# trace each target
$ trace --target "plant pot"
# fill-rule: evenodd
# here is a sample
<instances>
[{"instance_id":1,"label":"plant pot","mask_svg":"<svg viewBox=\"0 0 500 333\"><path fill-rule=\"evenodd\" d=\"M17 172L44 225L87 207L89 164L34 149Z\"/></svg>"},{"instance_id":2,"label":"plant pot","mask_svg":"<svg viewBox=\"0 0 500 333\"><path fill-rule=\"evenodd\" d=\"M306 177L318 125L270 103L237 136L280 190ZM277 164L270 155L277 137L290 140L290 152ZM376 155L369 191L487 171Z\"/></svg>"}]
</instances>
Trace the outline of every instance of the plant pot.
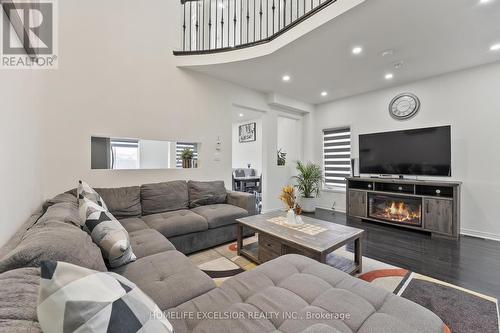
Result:
<instances>
[{"instance_id":1,"label":"plant pot","mask_svg":"<svg viewBox=\"0 0 500 333\"><path fill-rule=\"evenodd\" d=\"M192 168L192 159L183 159L182 162L182 167L185 168Z\"/></svg>"},{"instance_id":2,"label":"plant pot","mask_svg":"<svg viewBox=\"0 0 500 333\"><path fill-rule=\"evenodd\" d=\"M310 198L300 197L299 203L301 207L303 212L312 213L314 213L316 209L317 198Z\"/></svg>"}]
</instances>

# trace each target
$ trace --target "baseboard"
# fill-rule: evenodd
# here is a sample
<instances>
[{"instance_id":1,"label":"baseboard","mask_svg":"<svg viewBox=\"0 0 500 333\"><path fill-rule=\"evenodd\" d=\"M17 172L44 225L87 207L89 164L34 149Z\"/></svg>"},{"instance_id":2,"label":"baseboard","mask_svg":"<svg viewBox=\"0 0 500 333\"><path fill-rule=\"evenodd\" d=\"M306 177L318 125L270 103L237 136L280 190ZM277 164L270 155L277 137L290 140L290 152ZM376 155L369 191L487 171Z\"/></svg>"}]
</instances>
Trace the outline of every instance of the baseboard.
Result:
<instances>
[{"instance_id":1,"label":"baseboard","mask_svg":"<svg viewBox=\"0 0 500 333\"><path fill-rule=\"evenodd\" d=\"M338 209L334 209L330 207L323 206L317 205L316 208L332 211L344 213L346 213L346 211L344 210Z\"/></svg>"},{"instance_id":2,"label":"baseboard","mask_svg":"<svg viewBox=\"0 0 500 333\"><path fill-rule=\"evenodd\" d=\"M470 229L466 229L462 228L460 233L463 235L475 237L480 238L497 241L500 241L500 235L495 234L486 232L472 230Z\"/></svg>"}]
</instances>

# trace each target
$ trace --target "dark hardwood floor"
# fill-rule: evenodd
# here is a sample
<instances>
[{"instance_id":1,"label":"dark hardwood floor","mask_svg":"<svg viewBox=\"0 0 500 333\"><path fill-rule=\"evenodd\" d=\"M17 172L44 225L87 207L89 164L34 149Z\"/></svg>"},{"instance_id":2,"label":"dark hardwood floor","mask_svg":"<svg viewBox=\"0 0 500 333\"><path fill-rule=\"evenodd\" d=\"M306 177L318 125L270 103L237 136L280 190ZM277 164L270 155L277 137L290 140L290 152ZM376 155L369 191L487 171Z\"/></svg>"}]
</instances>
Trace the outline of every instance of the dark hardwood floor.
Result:
<instances>
[{"instance_id":1,"label":"dark hardwood floor","mask_svg":"<svg viewBox=\"0 0 500 333\"><path fill-rule=\"evenodd\" d=\"M460 241L455 241L436 238L431 238L429 234L352 218L347 218L345 214L322 209L318 209L315 214L307 215L320 219L366 230L363 242L363 252L364 256L406 269L500 299L500 242L465 236L461 236Z\"/></svg>"}]
</instances>

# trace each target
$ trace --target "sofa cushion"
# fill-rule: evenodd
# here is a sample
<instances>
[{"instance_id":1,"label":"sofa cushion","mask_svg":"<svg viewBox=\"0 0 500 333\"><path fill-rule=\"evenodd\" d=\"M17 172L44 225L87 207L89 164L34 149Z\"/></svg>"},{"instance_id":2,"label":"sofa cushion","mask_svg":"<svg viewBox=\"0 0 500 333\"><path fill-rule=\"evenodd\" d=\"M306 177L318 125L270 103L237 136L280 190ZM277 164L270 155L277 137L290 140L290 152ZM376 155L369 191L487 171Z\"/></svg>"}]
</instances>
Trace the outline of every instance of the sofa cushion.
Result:
<instances>
[{"instance_id":1,"label":"sofa cushion","mask_svg":"<svg viewBox=\"0 0 500 333\"><path fill-rule=\"evenodd\" d=\"M40 217L36 224L41 225L53 221L57 221L71 224L75 226L80 228L83 224L81 217L80 219L78 204L71 202L59 202L48 207L47 211Z\"/></svg>"},{"instance_id":2,"label":"sofa cushion","mask_svg":"<svg viewBox=\"0 0 500 333\"><path fill-rule=\"evenodd\" d=\"M170 182L166 182L154 184L150 184L142 185L140 190L141 192L141 197L142 211L143 215L153 214L184 209L187 209L189 205L188 189L186 181L172 181Z\"/></svg>"},{"instance_id":3,"label":"sofa cushion","mask_svg":"<svg viewBox=\"0 0 500 333\"><path fill-rule=\"evenodd\" d=\"M5 333L40 333L42 332L38 322L36 310L40 278L40 268L20 268L0 274L0 332Z\"/></svg>"},{"instance_id":4,"label":"sofa cushion","mask_svg":"<svg viewBox=\"0 0 500 333\"><path fill-rule=\"evenodd\" d=\"M140 186L131 186L133 187L109 188L96 188L95 190L102 198L106 204L109 212L118 219L121 219L131 217L140 217L142 212L141 209L140 190Z\"/></svg>"},{"instance_id":5,"label":"sofa cushion","mask_svg":"<svg viewBox=\"0 0 500 333\"><path fill-rule=\"evenodd\" d=\"M285 255L227 280L218 288L185 303L168 311L176 314L182 313L184 317L172 320L175 333L192 332L226 332L277 331L285 333L300 332L318 323L332 327L334 332L400 332L423 333L444 333L444 323L434 314L423 307L340 271L309 258L297 255ZM274 313L278 315L260 318L256 321L233 319L221 320L201 318L198 314L208 312L225 313L234 311L247 313L246 317L255 313ZM295 313L297 317L286 316L291 313Z\"/></svg>"},{"instance_id":6,"label":"sofa cushion","mask_svg":"<svg viewBox=\"0 0 500 333\"><path fill-rule=\"evenodd\" d=\"M76 189L66 192L65 193L59 194L52 198L53 199L46 200L42 206L44 211L48 209L51 206L60 203L71 203L77 206L78 206L78 200L76 196Z\"/></svg>"},{"instance_id":7,"label":"sofa cushion","mask_svg":"<svg viewBox=\"0 0 500 333\"><path fill-rule=\"evenodd\" d=\"M227 191L223 181L209 181L205 182L199 181L188 181L189 197L189 207L193 208L205 205L226 203Z\"/></svg>"},{"instance_id":8,"label":"sofa cushion","mask_svg":"<svg viewBox=\"0 0 500 333\"><path fill-rule=\"evenodd\" d=\"M139 218L128 218L126 219L122 219L118 221L122 224L122 225L129 233L140 230L149 229L151 228L141 219Z\"/></svg>"},{"instance_id":9,"label":"sofa cushion","mask_svg":"<svg viewBox=\"0 0 500 333\"><path fill-rule=\"evenodd\" d=\"M156 304L133 283L123 277L111 272L98 272L64 262L44 261L41 266L41 275L37 312L39 323L45 333L82 332L104 332L111 333L134 332L147 332L172 333L173 329L168 320L161 315L161 311Z\"/></svg>"},{"instance_id":10,"label":"sofa cushion","mask_svg":"<svg viewBox=\"0 0 500 333\"><path fill-rule=\"evenodd\" d=\"M225 204L216 204L210 205L197 207L192 209L193 212L204 217L207 220L209 228L212 229L227 225L234 224L236 223L236 219L248 216L248 212L246 210L236 206Z\"/></svg>"},{"instance_id":11,"label":"sofa cushion","mask_svg":"<svg viewBox=\"0 0 500 333\"><path fill-rule=\"evenodd\" d=\"M177 210L179 211L166 212L158 214L144 216L143 219L148 226L158 231L166 237L169 237L181 235L207 230L208 226L207 220L203 217L189 210Z\"/></svg>"},{"instance_id":12,"label":"sofa cushion","mask_svg":"<svg viewBox=\"0 0 500 333\"><path fill-rule=\"evenodd\" d=\"M178 305L207 292L215 287L213 280L207 275L195 266L186 256L177 251L169 251L142 258L132 263L114 270L131 281L137 284L137 286L154 300L161 310L165 310Z\"/></svg>"},{"instance_id":13,"label":"sofa cushion","mask_svg":"<svg viewBox=\"0 0 500 333\"><path fill-rule=\"evenodd\" d=\"M39 267L42 260L57 260L72 263L81 266L100 271L107 271L106 267L104 263L100 249L95 245L89 235L78 227L62 222L51 221L39 226L36 225L24 234L19 244L0 260L0 273L17 268L28 267Z\"/></svg>"},{"instance_id":14,"label":"sofa cushion","mask_svg":"<svg viewBox=\"0 0 500 333\"><path fill-rule=\"evenodd\" d=\"M162 252L171 250L175 250L175 248L170 241L169 241L161 234L157 231L152 229L143 229L145 230L140 230L129 233L130 238L130 242L134 252L137 258L140 258L155 254Z\"/></svg>"}]
</instances>

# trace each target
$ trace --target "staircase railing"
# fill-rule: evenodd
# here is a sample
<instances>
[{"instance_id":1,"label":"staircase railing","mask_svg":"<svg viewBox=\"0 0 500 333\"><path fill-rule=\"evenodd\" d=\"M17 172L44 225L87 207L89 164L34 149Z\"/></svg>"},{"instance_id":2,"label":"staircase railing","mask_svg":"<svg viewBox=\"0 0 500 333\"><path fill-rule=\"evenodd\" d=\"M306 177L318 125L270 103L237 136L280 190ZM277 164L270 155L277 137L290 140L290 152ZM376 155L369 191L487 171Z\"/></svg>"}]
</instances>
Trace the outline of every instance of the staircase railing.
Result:
<instances>
[{"instance_id":1,"label":"staircase railing","mask_svg":"<svg viewBox=\"0 0 500 333\"><path fill-rule=\"evenodd\" d=\"M272 40L337 0L181 0L182 20L182 25L181 29L182 39L181 51L174 51L174 55L185 55L221 52L258 45Z\"/></svg>"}]
</instances>

